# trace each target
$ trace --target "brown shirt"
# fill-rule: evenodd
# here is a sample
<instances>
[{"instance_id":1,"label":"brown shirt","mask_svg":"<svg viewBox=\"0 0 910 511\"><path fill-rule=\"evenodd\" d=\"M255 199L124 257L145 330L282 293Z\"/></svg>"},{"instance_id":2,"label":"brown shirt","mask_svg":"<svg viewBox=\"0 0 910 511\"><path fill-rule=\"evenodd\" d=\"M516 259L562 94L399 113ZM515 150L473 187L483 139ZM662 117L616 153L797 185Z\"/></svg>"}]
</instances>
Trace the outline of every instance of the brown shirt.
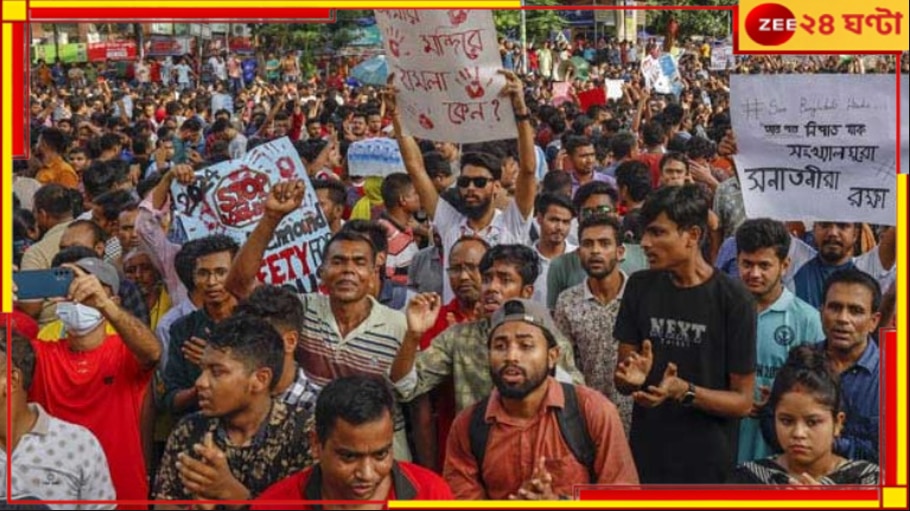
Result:
<instances>
[{"instance_id":1,"label":"brown shirt","mask_svg":"<svg viewBox=\"0 0 910 511\"><path fill-rule=\"evenodd\" d=\"M488 423L492 422L487 444L481 482L476 460L472 454L469 436L471 414L476 404L467 408L456 418L449 435L445 465L443 474L457 500L480 499L501 500L518 491L524 482L530 479L541 456L546 458L546 466L553 479L553 491L559 495L572 496L574 485L590 483L588 468L575 458L562 436L554 408L563 408L565 400L562 386L550 376L545 384L548 388L538 414L530 419L520 419L509 416L502 406L498 391L493 389L485 416ZM638 475L617 409L607 398L597 391L583 386L576 386L579 410L586 421L587 431L597 448L594 463L597 484L639 484Z\"/></svg>"},{"instance_id":2,"label":"brown shirt","mask_svg":"<svg viewBox=\"0 0 910 511\"><path fill-rule=\"evenodd\" d=\"M74 189L78 188L80 181L79 176L74 169L59 156L57 156L41 168L36 175L36 179L42 184L56 183L68 188Z\"/></svg>"}]
</instances>

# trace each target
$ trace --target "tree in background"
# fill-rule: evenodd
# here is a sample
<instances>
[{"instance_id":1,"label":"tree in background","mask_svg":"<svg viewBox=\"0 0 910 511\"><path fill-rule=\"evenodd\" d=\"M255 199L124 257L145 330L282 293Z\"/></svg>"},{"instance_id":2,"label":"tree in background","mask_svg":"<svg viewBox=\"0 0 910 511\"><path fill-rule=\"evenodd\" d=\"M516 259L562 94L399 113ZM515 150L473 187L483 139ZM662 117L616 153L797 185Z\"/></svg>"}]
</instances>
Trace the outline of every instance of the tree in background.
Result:
<instances>
[{"instance_id":1,"label":"tree in background","mask_svg":"<svg viewBox=\"0 0 910 511\"><path fill-rule=\"evenodd\" d=\"M652 34L659 35L665 35L671 19L675 19L678 23L677 41L683 42L693 35L718 36L724 36L728 34L732 13L728 10L706 11L678 10L648 10L647 15L647 31ZM646 5L665 6L730 6L738 4L738 0L648 0Z\"/></svg>"},{"instance_id":2,"label":"tree in background","mask_svg":"<svg viewBox=\"0 0 910 511\"><path fill-rule=\"evenodd\" d=\"M559 31L567 26L566 21L554 10L527 10L526 15L526 34L528 42L535 42L539 45L550 36L553 31ZM518 39L520 31L520 11L516 9L509 10L492 10L494 20L494 24L499 35ZM565 6L557 0L525 0L525 6L543 6L564 8Z\"/></svg>"}]
</instances>

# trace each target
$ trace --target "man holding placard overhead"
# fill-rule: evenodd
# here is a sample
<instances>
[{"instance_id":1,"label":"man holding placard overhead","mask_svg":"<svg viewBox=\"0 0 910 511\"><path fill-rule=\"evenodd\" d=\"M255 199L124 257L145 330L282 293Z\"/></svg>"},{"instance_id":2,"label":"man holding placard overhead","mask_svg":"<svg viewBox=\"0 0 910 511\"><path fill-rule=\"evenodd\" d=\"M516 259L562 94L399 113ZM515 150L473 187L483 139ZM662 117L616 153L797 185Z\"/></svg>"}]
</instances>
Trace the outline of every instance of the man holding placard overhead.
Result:
<instances>
[{"instance_id":1,"label":"man holding placard overhead","mask_svg":"<svg viewBox=\"0 0 910 511\"><path fill-rule=\"evenodd\" d=\"M505 210L496 210L493 199L504 191L500 182L502 165L498 158L488 153L464 153L461 158L461 172L456 182L462 204L459 210L440 196L425 168L420 150L414 138L403 134L396 98L398 90L390 87L385 96L388 111L392 118L405 166L420 197L421 204L442 236L444 264L453 244L464 235L479 236L492 245L512 243L529 244L528 234L537 186L536 173L536 155L533 140L535 131L530 123L530 113L525 103L521 80L514 73L502 71L507 81L501 95L511 98L519 135L519 173L516 181L514 197ZM448 282L444 278L444 302L450 301L454 296Z\"/></svg>"}]
</instances>

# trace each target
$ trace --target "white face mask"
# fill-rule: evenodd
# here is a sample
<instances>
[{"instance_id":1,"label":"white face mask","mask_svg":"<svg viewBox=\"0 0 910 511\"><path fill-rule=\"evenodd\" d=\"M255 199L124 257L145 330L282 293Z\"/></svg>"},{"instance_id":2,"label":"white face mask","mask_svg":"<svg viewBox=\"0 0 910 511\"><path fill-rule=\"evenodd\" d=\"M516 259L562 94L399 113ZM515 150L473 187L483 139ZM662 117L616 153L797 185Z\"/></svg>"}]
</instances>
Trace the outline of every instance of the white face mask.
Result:
<instances>
[{"instance_id":1,"label":"white face mask","mask_svg":"<svg viewBox=\"0 0 910 511\"><path fill-rule=\"evenodd\" d=\"M96 328L104 321L104 317L97 309L80 304L71 302L62 302L57 304L56 313L57 317L62 321L68 331L76 335L81 336L86 334L92 331Z\"/></svg>"}]
</instances>

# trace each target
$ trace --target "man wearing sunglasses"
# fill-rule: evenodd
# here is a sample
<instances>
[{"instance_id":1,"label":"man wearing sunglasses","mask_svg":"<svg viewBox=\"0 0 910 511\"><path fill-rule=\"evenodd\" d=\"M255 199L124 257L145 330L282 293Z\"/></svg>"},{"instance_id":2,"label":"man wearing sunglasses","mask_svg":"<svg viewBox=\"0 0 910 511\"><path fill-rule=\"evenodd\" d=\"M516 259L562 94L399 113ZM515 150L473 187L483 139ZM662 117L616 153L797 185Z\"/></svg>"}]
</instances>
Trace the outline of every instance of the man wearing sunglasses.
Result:
<instances>
[{"instance_id":1,"label":"man wearing sunglasses","mask_svg":"<svg viewBox=\"0 0 910 511\"><path fill-rule=\"evenodd\" d=\"M411 176L424 210L431 216L442 237L443 247L444 267L448 266L448 259L451 248L458 239L467 235L479 236L493 246L501 244L530 244L529 235L531 216L537 189L534 130L530 123L530 114L524 100L522 83L514 73L503 71L507 83L500 94L511 99L518 129L519 171L516 181L514 198L504 210L497 210L494 206L495 197L505 192L501 184L502 168L500 158L486 153L466 153L461 156L461 171L456 184L461 205L460 210L445 200L440 200L440 195L427 173L420 149L414 138L402 135L400 112L397 108L397 89L390 86L384 93L387 107L390 112L406 169ZM444 304L455 296L448 280L444 278Z\"/></svg>"}]
</instances>

